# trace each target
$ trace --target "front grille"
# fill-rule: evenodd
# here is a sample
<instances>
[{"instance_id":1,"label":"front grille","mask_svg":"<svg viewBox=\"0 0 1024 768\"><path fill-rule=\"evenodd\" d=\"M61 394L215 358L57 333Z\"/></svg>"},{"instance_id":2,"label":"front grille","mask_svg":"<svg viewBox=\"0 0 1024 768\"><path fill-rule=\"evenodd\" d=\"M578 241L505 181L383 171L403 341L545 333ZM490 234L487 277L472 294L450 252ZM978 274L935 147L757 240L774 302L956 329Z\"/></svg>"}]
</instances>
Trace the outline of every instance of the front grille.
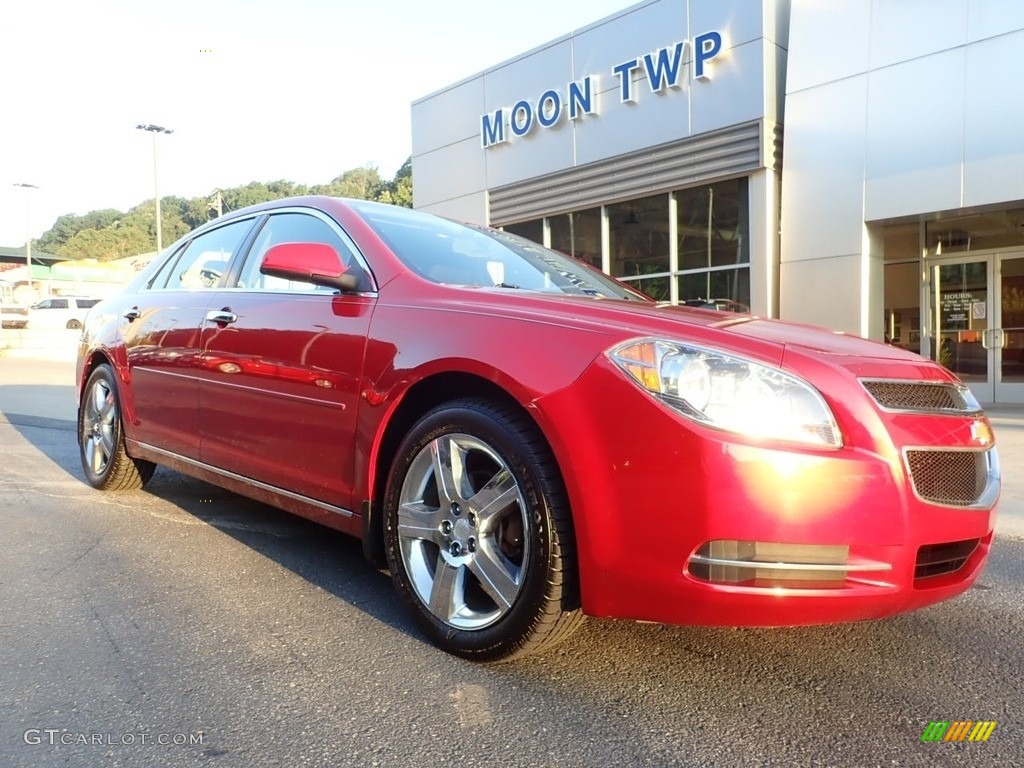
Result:
<instances>
[{"instance_id":1,"label":"front grille","mask_svg":"<svg viewBox=\"0 0 1024 768\"><path fill-rule=\"evenodd\" d=\"M926 501L937 504L956 506L969 506L979 502L988 485L988 467L985 451L906 450L906 458L912 481L917 495Z\"/></svg>"},{"instance_id":2,"label":"front grille","mask_svg":"<svg viewBox=\"0 0 1024 768\"><path fill-rule=\"evenodd\" d=\"M921 579L956 572L963 566L979 544L979 539L972 539L963 541L940 544L925 545L919 548L915 568L915 579Z\"/></svg>"},{"instance_id":3,"label":"front grille","mask_svg":"<svg viewBox=\"0 0 1024 768\"><path fill-rule=\"evenodd\" d=\"M965 394L965 390L953 384L932 383L885 380L865 380L860 382L881 407L890 410L922 412L947 412L968 413L978 411L976 403Z\"/></svg>"}]
</instances>

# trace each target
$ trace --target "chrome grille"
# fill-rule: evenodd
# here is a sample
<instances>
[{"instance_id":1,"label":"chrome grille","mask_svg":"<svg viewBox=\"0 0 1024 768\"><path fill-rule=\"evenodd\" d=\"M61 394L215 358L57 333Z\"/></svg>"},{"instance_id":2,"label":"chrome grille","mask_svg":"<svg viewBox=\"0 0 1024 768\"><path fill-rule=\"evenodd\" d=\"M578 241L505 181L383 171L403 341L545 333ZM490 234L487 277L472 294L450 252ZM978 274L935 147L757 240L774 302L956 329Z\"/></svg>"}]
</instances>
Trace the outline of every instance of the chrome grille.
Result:
<instances>
[{"instance_id":1,"label":"chrome grille","mask_svg":"<svg viewBox=\"0 0 1024 768\"><path fill-rule=\"evenodd\" d=\"M940 544L925 545L919 548L915 566L915 579L921 579L955 572L964 565L979 543L979 539L972 539L963 541Z\"/></svg>"},{"instance_id":2,"label":"chrome grille","mask_svg":"<svg viewBox=\"0 0 1024 768\"><path fill-rule=\"evenodd\" d=\"M986 489L989 475L985 451L906 450L906 458L913 484L918 496L931 503L955 506L968 506L979 502Z\"/></svg>"},{"instance_id":3,"label":"chrome grille","mask_svg":"<svg viewBox=\"0 0 1024 768\"><path fill-rule=\"evenodd\" d=\"M923 412L938 411L965 413L977 411L976 403L969 401L960 387L950 384L885 380L865 380L860 382L881 407L890 410Z\"/></svg>"}]
</instances>

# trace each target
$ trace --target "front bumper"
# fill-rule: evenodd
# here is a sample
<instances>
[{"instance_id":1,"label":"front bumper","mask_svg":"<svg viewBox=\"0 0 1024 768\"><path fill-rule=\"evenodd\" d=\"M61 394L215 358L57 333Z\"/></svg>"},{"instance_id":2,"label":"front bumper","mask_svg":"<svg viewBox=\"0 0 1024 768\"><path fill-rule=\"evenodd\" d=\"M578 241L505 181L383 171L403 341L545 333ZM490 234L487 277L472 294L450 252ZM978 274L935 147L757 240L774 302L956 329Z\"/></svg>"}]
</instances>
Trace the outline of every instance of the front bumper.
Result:
<instances>
[{"instance_id":1,"label":"front bumper","mask_svg":"<svg viewBox=\"0 0 1024 768\"><path fill-rule=\"evenodd\" d=\"M873 619L918 608L955 596L969 587L982 572L992 542L999 483L995 448L971 444L976 415L889 414L874 406L863 390L850 386L835 413L850 440L839 450L816 450L754 441L694 424L639 390L604 359L596 361L572 387L538 400L535 412L560 462L572 504L576 529L583 608L587 614L677 624L752 626L790 626ZM940 504L922 498L911 477L904 447L970 452L988 470L976 503Z\"/></svg>"}]
</instances>

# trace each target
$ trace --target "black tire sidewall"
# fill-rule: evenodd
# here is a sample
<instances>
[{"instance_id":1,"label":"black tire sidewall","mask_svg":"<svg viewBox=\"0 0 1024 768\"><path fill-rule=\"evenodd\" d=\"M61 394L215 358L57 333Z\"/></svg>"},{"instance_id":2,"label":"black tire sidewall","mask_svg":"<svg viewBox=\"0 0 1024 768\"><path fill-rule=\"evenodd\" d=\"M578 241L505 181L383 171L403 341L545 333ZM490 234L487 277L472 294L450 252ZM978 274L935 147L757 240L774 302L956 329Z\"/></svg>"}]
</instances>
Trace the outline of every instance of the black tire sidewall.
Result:
<instances>
[{"instance_id":1,"label":"black tire sidewall","mask_svg":"<svg viewBox=\"0 0 1024 768\"><path fill-rule=\"evenodd\" d=\"M436 409L425 416L412 428L399 447L389 475L384 498L386 554L394 582L421 629L438 645L447 651L468 658L499 658L512 652L528 638L545 602L545 586L551 565L553 527L547 495L534 465L540 460L530 449L523 436L491 416L478 404L454 403ZM435 617L417 596L406 572L396 528L398 503L402 486L414 457L433 440L450 433L468 434L484 442L502 458L515 478L526 504L527 532L530 553L521 587L514 604L505 615L493 624L478 630L457 629Z\"/></svg>"},{"instance_id":2,"label":"black tire sidewall","mask_svg":"<svg viewBox=\"0 0 1024 768\"><path fill-rule=\"evenodd\" d=\"M95 488L102 488L107 484L119 461L120 454L124 452L123 441L120 396L113 370L109 365L104 364L96 367L88 378L79 407L78 422L78 438L81 463L87 482ZM85 442L83 432L83 424L85 417L85 402L91 395L95 383L99 380L105 381L109 387L114 402L115 414L112 439L113 451L103 471L96 475L89 466L85 451Z\"/></svg>"}]
</instances>

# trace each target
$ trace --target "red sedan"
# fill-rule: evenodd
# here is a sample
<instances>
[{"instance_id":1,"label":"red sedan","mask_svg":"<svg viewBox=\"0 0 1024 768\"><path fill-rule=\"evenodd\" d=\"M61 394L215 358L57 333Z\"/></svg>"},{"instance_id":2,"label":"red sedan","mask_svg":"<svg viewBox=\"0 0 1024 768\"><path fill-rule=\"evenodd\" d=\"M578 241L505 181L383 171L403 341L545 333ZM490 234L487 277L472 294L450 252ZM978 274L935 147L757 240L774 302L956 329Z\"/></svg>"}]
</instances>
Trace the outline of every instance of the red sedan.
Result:
<instances>
[{"instance_id":1,"label":"red sedan","mask_svg":"<svg viewBox=\"0 0 1024 768\"><path fill-rule=\"evenodd\" d=\"M509 234L376 203L312 197L278 201L229 214L182 238L120 294L99 304L88 316L78 357L79 441L84 472L90 485L107 490L141 487L161 464L360 537L368 559L386 558L398 591L428 638L450 653L490 661L549 647L578 626L584 614L680 624L802 625L878 618L936 603L966 590L981 573L992 542L1000 478L992 430L973 396L947 369L902 350L829 331L712 310L658 305L588 266Z\"/></svg>"}]
</instances>

